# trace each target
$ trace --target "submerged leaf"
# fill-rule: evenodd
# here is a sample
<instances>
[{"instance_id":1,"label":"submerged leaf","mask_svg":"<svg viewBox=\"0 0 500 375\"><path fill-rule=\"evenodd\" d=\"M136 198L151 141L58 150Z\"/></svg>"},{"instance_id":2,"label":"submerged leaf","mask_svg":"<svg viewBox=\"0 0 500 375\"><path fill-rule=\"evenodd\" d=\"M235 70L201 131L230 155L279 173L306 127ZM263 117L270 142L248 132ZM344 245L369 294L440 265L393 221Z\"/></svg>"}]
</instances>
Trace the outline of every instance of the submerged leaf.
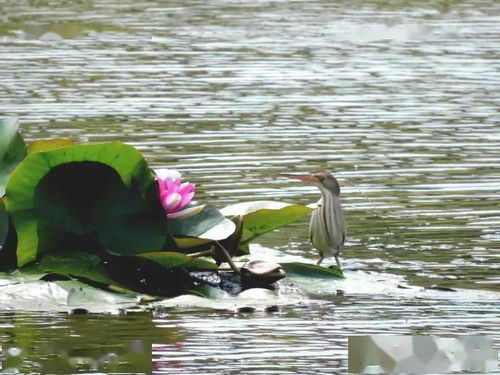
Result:
<instances>
[{"instance_id":1,"label":"submerged leaf","mask_svg":"<svg viewBox=\"0 0 500 375\"><path fill-rule=\"evenodd\" d=\"M5 120L0 120L0 198L5 194L5 187L10 176L19 163L25 158L26 152L25 144L20 134L17 132L18 128L18 121L15 119L9 119Z\"/></svg>"},{"instance_id":2,"label":"submerged leaf","mask_svg":"<svg viewBox=\"0 0 500 375\"><path fill-rule=\"evenodd\" d=\"M279 263L285 271L289 277L293 278L294 276L326 279L330 278L339 279L343 279L344 276L341 270L336 266L331 266L327 268L311 264L296 262L292 262L288 263Z\"/></svg>"},{"instance_id":3,"label":"submerged leaf","mask_svg":"<svg viewBox=\"0 0 500 375\"><path fill-rule=\"evenodd\" d=\"M302 218L310 213L312 209L305 206L272 201L257 201L255 202L247 202L228 206L221 210L222 214L227 217L231 217L237 215L242 215L244 223L243 228L247 235L243 239L242 244L246 243L261 235L294 222Z\"/></svg>"}]
</instances>

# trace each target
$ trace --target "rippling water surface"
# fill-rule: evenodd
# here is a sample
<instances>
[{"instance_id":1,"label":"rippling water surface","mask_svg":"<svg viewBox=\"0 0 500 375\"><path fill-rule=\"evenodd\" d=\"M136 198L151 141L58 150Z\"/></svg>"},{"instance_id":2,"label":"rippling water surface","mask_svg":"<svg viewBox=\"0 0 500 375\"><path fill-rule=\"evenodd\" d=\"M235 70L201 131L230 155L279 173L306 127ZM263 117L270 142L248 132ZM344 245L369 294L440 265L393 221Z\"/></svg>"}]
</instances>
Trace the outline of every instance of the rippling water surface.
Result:
<instances>
[{"instance_id":1,"label":"rippling water surface","mask_svg":"<svg viewBox=\"0 0 500 375\"><path fill-rule=\"evenodd\" d=\"M79 142L121 140L137 146L154 166L179 168L189 180L198 184L198 197L222 205L253 199L274 199L307 204L318 199L316 189L276 177L281 172L334 171L340 180L349 233L343 256L344 268L405 276L413 285L500 291L500 135L498 102L500 82L498 46L500 42L500 8L493 0L376 1L144 1L116 0L50 1L0 0L0 116L20 116L23 135L29 140L45 137L66 137ZM341 298L322 295L323 305L287 306L277 313L238 314L233 312L177 311L153 318L149 315L87 317L18 313L0 314L0 342L27 340L40 348L43 342L65 335L87 336L108 325L103 335L111 342L138 337L153 342L154 371L168 373L330 373L347 370L347 335L369 333L451 334L492 334L500 348L499 300L417 299L358 294ZM289 228L263 237L260 244L288 254L316 258L307 240L307 219ZM81 350L90 350L94 342L83 340Z\"/></svg>"}]
</instances>

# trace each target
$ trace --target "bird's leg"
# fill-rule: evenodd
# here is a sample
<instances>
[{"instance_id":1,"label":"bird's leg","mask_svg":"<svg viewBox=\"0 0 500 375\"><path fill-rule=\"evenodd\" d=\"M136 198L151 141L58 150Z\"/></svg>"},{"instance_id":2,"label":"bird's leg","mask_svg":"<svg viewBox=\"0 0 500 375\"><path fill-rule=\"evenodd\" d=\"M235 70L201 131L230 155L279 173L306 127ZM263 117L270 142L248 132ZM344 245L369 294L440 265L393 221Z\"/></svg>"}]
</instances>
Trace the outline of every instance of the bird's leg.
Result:
<instances>
[{"instance_id":1,"label":"bird's leg","mask_svg":"<svg viewBox=\"0 0 500 375\"><path fill-rule=\"evenodd\" d=\"M338 255L337 253L335 256L334 254L334 257L336 261L338 268L341 269L341 267Z\"/></svg>"},{"instance_id":2,"label":"bird's leg","mask_svg":"<svg viewBox=\"0 0 500 375\"><path fill-rule=\"evenodd\" d=\"M320 253L320 256L316 264L318 266L320 265L324 258L324 257L323 253Z\"/></svg>"}]
</instances>

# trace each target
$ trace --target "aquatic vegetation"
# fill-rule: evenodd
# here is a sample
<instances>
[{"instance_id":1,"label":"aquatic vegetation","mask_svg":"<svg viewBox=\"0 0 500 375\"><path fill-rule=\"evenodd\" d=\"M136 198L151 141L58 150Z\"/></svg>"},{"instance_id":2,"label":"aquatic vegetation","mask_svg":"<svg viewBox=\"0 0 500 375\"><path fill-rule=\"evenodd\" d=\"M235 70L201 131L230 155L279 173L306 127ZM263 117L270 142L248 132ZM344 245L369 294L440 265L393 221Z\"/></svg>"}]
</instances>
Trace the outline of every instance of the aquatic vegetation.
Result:
<instances>
[{"instance_id":1,"label":"aquatic vegetation","mask_svg":"<svg viewBox=\"0 0 500 375\"><path fill-rule=\"evenodd\" d=\"M77 144L65 139L40 140L26 147L15 121L1 122L0 165L0 193L2 197L0 207L0 271L19 269L23 272L77 279L107 288L112 287L156 295L178 295L197 286L191 271L216 270L221 263L227 260L218 245L231 247L229 257L248 252L249 243L265 233L296 221L309 214L311 209L305 206L271 201L246 202L219 209L208 203L192 201L195 195L195 184L183 181L178 171L162 169L153 172L140 152L132 146L119 142L88 144Z\"/></svg>"},{"instance_id":2,"label":"aquatic vegetation","mask_svg":"<svg viewBox=\"0 0 500 375\"><path fill-rule=\"evenodd\" d=\"M24 141L20 134L17 132L18 124L16 120L5 120L0 123L0 196L5 195L5 186L10 175L15 168L24 158L26 154L26 149Z\"/></svg>"}]
</instances>

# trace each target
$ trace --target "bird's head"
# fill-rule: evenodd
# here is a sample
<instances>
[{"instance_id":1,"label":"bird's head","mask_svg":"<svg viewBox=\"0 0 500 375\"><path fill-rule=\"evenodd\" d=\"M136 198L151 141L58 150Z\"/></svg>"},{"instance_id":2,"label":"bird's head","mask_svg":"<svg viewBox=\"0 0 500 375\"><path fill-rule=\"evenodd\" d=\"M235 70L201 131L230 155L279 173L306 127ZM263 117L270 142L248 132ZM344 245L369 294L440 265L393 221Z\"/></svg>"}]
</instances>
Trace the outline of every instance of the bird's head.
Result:
<instances>
[{"instance_id":1,"label":"bird's head","mask_svg":"<svg viewBox=\"0 0 500 375\"><path fill-rule=\"evenodd\" d=\"M288 174L280 174L280 176L285 178L296 179L306 182L312 183L314 184L323 191L325 189L332 192L336 195L340 195L340 188L339 184L337 180L331 173L325 172L320 172L318 173L308 174L304 175Z\"/></svg>"}]
</instances>

